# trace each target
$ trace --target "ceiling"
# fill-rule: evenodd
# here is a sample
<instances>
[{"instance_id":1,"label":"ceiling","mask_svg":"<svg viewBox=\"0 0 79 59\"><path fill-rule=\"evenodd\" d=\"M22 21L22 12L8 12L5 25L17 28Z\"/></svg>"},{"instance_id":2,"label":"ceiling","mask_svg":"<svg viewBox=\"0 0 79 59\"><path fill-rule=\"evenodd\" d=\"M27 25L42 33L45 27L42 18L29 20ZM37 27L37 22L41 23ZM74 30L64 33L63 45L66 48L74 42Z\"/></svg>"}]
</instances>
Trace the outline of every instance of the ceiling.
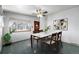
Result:
<instances>
[{"instance_id":1,"label":"ceiling","mask_svg":"<svg viewBox=\"0 0 79 59\"><path fill-rule=\"evenodd\" d=\"M43 10L48 11L48 14L52 14L58 12L66 10L71 8L78 7L78 5L2 5L3 10L15 12L24 14L29 15L33 15L34 17L33 13L34 13L36 9L41 8Z\"/></svg>"}]
</instances>

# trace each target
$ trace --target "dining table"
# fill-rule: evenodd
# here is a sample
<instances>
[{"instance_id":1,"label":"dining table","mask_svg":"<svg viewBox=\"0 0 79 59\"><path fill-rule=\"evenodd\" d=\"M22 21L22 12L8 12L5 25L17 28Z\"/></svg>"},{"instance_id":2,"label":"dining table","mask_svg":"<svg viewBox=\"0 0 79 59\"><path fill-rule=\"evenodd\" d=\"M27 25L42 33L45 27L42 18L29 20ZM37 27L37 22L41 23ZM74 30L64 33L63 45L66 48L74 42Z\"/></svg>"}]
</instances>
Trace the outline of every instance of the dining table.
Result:
<instances>
[{"instance_id":1,"label":"dining table","mask_svg":"<svg viewBox=\"0 0 79 59\"><path fill-rule=\"evenodd\" d=\"M32 33L30 38L31 42L31 48L33 48L33 43L34 37L38 39L38 40L42 40L42 39L51 35L55 33L58 33L63 31L61 30L53 30L51 31L44 32L36 33Z\"/></svg>"}]
</instances>

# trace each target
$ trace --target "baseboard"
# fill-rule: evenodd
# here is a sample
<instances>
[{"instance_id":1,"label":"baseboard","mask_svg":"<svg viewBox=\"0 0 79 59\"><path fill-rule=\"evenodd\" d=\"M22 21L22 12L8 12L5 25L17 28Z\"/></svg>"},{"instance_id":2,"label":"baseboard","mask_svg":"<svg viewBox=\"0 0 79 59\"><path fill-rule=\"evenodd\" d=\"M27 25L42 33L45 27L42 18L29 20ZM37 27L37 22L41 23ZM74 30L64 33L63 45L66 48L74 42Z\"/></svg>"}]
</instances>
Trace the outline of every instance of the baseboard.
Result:
<instances>
[{"instance_id":1,"label":"baseboard","mask_svg":"<svg viewBox=\"0 0 79 59\"><path fill-rule=\"evenodd\" d=\"M15 42L11 42L11 44L14 44L20 42L29 40L30 39L26 39L24 40L17 41ZM4 44L3 46L5 46ZM7 44L6 46L8 46Z\"/></svg>"},{"instance_id":2,"label":"baseboard","mask_svg":"<svg viewBox=\"0 0 79 59\"><path fill-rule=\"evenodd\" d=\"M13 44L20 42L29 40L30 39L27 39L18 41L14 42L10 42Z\"/></svg>"},{"instance_id":3,"label":"baseboard","mask_svg":"<svg viewBox=\"0 0 79 59\"><path fill-rule=\"evenodd\" d=\"M63 43L71 44L69 45L79 46L79 44L74 43L64 42Z\"/></svg>"}]
</instances>

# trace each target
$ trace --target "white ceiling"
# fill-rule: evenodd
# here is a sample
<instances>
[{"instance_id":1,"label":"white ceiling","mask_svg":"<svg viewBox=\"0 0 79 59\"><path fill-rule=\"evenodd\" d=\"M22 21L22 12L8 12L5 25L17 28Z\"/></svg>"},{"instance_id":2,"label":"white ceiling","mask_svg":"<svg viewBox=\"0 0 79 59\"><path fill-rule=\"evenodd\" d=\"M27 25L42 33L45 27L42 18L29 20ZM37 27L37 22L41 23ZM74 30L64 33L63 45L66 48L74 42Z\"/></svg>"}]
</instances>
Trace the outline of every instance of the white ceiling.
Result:
<instances>
[{"instance_id":1,"label":"white ceiling","mask_svg":"<svg viewBox=\"0 0 79 59\"><path fill-rule=\"evenodd\" d=\"M48 11L48 14L52 14L57 12L64 11L64 10L76 7L78 7L78 5L4 5L2 6L3 10L15 12L29 15L33 15L33 13L34 13L36 9L40 8L44 10Z\"/></svg>"}]
</instances>

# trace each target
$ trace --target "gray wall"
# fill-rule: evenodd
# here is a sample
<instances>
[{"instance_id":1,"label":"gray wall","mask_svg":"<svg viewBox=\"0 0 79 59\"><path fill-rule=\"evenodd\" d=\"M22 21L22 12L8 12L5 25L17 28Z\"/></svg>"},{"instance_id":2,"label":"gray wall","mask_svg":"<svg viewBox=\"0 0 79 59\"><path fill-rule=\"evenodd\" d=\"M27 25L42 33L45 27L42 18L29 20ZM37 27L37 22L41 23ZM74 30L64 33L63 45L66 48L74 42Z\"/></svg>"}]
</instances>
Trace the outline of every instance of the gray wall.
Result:
<instances>
[{"instance_id":1,"label":"gray wall","mask_svg":"<svg viewBox=\"0 0 79 59\"><path fill-rule=\"evenodd\" d=\"M32 26L33 24L33 23L36 18L37 17L26 15L20 14L12 12L6 11L4 13L4 26L5 24L4 29L4 34L8 32L9 30L8 26L9 28L9 21L14 20L18 20L18 21L22 20L31 21ZM17 41L29 39L32 32L31 31L29 32L16 32L12 34L11 42L16 42ZM32 29L33 31L33 28Z\"/></svg>"}]
</instances>

